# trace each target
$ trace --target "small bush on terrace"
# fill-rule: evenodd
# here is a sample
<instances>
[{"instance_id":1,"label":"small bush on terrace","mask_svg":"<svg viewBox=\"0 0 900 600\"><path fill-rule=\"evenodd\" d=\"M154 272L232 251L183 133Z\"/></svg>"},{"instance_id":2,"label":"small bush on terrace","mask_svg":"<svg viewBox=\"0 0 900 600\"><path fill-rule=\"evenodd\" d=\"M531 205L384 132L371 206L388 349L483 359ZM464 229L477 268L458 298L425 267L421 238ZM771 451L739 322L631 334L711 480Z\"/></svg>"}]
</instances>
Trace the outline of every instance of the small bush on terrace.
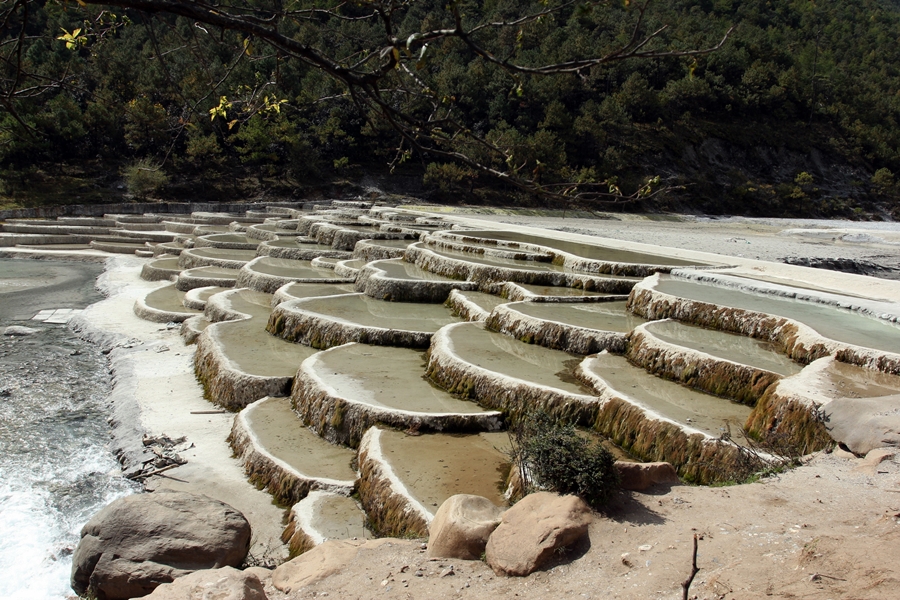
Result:
<instances>
[{"instance_id":1,"label":"small bush on terrace","mask_svg":"<svg viewBox=\"0 0 900 600\"><path fill-rule=\"evenodd\" d=\"M510 428L511 452L514 463L518 465L524 493L529 493L537 489L543 489L563 494L576 494L595 509L606 504L619 486L619 476L614 465L615 460L611 453L600 444L579 435L573 425L557 421L550 415L541 412L527 415Z\"/></svg>"}]
</instances>

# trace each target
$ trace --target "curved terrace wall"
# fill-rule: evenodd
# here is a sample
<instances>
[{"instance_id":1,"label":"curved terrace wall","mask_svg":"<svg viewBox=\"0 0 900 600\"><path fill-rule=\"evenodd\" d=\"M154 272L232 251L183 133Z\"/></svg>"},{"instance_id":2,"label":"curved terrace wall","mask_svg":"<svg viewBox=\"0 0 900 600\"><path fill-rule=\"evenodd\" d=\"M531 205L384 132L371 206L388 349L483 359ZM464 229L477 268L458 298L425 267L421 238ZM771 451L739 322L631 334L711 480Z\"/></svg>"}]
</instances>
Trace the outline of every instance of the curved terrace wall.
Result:
<instances>
[{"instance_id":1,"label":"curved terrace wall","mask_svg":"<svg viewBox=\"0 0 900 600\"><path fill-rule=\"evenodd\" d=\"M453 289L477 290L478 286L475 282L459 281L447 281L423 279L404 279L391 277L380 265L381 261L365 264L356 278L356 289L370 297L386 301L403 302L438 303L444 303Z\"/></svg>"},{"instance_id":2,"label":"curved terrace wall","mask_svg":"<svg viewBox=\"0 0 900 600\"><path fill-rule=\"evenodd\" d=\"M228 441L241 462L251 482L266 489L282 504L291 505L305 498L310 491L317 490L329 491L343 495L350 495L355 488L355 482L315 478L300 472L289 464L268 452L249 426L248 419L251 412L262 402L269 399L262 398L236 415Z\"/></svg>"},{"instance_id":3,"label":"curved terrace wall","mask_svg":"<svg viewBox=\"0 0 900 600\"><path fill-rule=\"evenodd\" d=\"M722 397L728 398L753 407L770 386L780 380L782 376L773 372L734 362L692 349L669 343L656 337L647 328L647 323L635 328L629 337L626 355L631 362L658 376Z\"/></svg>"},{"instance_id":4,"label":"curved terrace wall","mask_svg":"<svg viewBox=\"0 0 900 600\"><path fill-rule=\"evenodd\" d=\"M556 418L584 425L592 424L600 407L598 399L592 396L573 393L504 375L470 363L456 353L450 335L455 328L468 325L467 322L443 327L433 336L426 369L427 376L448 391L476 401L484 407L505 412L514 419L519 415L537 409L543 410Z\"/></svg>"},{"instance_id":5,"label":"curved terrace wall","mask_svg":"<svg viewBox=\"0 0 900 600\"><path fill-rule=\"evenodd\" d=\"M772 342L777 349L799 363L806 364L828 355L838 355L841 361L894 374L900 374L900 354L866 348L826 338L806 324L787 318L750 310L735 308L673 296L654 289L659 280L658 276L649 278L636 285L629 297L628 306L633 312L650 320L670 318L705 327L744 335Z\"/></svg>"},{"instance_id":6,"label":"curved terrace wall","mask_svg":"<svg viewBox=\"0 0 900 600\"><path fill-rule=\"evenodd\" d=\"M735 444L718 440L704 433L660 416L628 398L625 394L611 388L590 369L596 358L588 356L575 371L578 378L591 386L598 395L598 406L592 428L643 461L666 461L673 465L680 476L691 482L705 484L733 480L736 473L745 471L747 461L754 462ZM756 460L753 467L761 469L762 463Z\"/></svg>"},{"instance_id":7,"label":"curved terrace wall","mask_svg":"<svg viewBox=\"0 0 900 600\"><path fill-rule=\"evenodd\" d=\"M428 533L428 526L434 517L430 511L410 494L383 455L380 443L381 430L373 426L364 434L359 447L359 497L372 526L380 535L396 537L426 537Z\"/></svg>"},{"instance_id":8,"label":"curved terrace wall","mask_svg":"<svg viewBox=\"0 0 900 600\"><path fill-rule=\"evenodd\" d=\"M620 354L625 351L627 334L618 332L596 330L555 321L537 318L517 311L514 303L496 306L486 320L486 326L490 329L503 333L526 343L532 343L553 349L579 354L591 354L606 350Z\"/></svg>"},{"instance_id":9,"label":"curved terrace wall","mask_svg":"<svg viewBox=\"0 0 900 600\"><path fill-rule=\"evenodd\" d=\"M408 246L405 259L422 269L454 279L473 281L484 287L493 283L509 281L550 286L571 287L601 292L621 294L629 292L635 284L635 281L600 277L584 273L561 271L536 271L472 263L462 260L439 255L425 247L421 242Z\"/></svg>"},{"instance_id":10,"label":"curved terrace wall","mask_svg":"<svg viewBox=\"0 0 900 600\"><path fill-rule=\"evenodd\" d=\"M501 428L501 415L497 412L467 413L430 413L409 411L373 405L340 395L320 378L316 372L322 357L314 355L302 363L297 373L291 393L292 405L304 424L310 427L319 435L329 441L354 447L358 447L363 436L370 427L380 425L401 429L413 429L417 431L455 432L495 431Z\"/></svg>"},{"instance_id":11,"label":"curved terrace wall","mask_svg":"<svg viewBox=\"0 0 900 600\"><path fill-rule=\"evenodd\" d=\"M411 331L365 326L303 309L304 299L283 302L273 309L266 328L269 333L291 342L302 343L318 349L324 349L353 342L414 348L428 348L432 336L430 332Z\"/></svg>"}]
</instances>

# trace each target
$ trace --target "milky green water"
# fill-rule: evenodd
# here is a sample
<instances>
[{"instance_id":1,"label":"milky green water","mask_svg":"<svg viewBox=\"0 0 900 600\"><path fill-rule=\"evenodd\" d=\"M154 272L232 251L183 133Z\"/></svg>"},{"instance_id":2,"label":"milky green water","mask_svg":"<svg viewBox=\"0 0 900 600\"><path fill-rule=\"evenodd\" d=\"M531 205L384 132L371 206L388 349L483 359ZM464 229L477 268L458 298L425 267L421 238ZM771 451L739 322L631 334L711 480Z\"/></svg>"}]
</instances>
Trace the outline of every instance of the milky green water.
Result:
<instances>
[{"instance_id":1,"label":"milky green water","mask_svg":"<svg viewBox=\"0 0 900 600\"><path fill-rule=\"evenodd\" d=\"M662 276L656 289L661 292L683 298L760 312L788 318L804 323L825 337L856 345L900 354L900 326L839 308L769 295L759 295L732 289Z\"/></svg>"}]
</instances>

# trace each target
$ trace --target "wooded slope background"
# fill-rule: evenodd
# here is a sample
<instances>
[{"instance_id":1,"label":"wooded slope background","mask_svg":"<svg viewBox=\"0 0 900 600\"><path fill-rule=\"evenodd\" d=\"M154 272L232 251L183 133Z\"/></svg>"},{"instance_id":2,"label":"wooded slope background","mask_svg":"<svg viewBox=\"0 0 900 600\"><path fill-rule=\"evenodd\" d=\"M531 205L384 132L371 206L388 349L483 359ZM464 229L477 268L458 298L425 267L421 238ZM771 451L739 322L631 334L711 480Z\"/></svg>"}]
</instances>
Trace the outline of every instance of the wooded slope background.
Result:
<instances>
[{"instance_id":1,"label":"wooded slope background","mask_svg":"<svg viewBox=\"0 0 900 600\"><path fill-rule=\"evenodd\" d=\"M628 195L656 175L669 192L613 207L631 210L683 210L720 214L900 219L900 74L900 4L895 0L674 0L652 4L644 18L648 31L668 24L665 34L653 42L665 50L713 47L733 24L736 28L720 50L704 56L626 61L565 74L515 77L479 57L457 39L428 45L409 76L420 76L429 95L451 108L454 116L507 153L507 165L543 185L566 181L606 182ZM82 203L125 193L171 199L228 200L259 194L295 196L339 180L361 181L369 177L389 187L439 201L553 206L554 201L525 194L455 161L404 150L396 132L377 117L358 108L335 81L319 71L235 32L219 31L187 19L63 2L29 2L22 55L1 65L4 90L9 92L20 67L53 83L29 95L8 93L0 108L0 196L5 207L42 201L34 194L46 183L49 197ZM631 34L636 16L633 4L617 2L579 4L485 41L494 54L537 65L613 47ZM378 53L378 22L354 18L367 14L366 1L338 7L345 19L298 19L288 34L351 60L367 47ZM446 0L405 3L397 35L444 26L448 18ZM496 0L463 3L467 20L510 21L546 3ZM411 114L427 110L410 89L397 89L395 101ZM3 49L22 34L22 21L14 18L3 24ZM585 208L607 209L612 205L592 201ZM326 6L324 2L299 1L299 7ZM469 144L459 149L476 156L480 149Z\"/></svg>"}]
</instances>

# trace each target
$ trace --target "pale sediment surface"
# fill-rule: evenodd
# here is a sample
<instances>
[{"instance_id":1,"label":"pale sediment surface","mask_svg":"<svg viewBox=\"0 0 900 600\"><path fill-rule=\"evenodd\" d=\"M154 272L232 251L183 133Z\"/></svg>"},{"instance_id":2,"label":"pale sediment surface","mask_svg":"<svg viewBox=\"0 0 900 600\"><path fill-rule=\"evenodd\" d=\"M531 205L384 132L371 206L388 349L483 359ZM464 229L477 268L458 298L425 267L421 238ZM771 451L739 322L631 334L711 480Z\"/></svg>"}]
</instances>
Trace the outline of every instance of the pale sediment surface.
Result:
<instances>
[{"instance_id":1,"label":"pale sediment surface","mask_svg":"<svg viewBox=\"0 0 900 600\"><path fill-rule=\"evenodd\" d=\"M184 345L177 329L139 319L129 310L134 301L158 285L143 281L138 277L142 260L125 256L108 259L108 271L99 278L100 286L111 296L88 308L78 320L78 326L83 334L112 349L109 356L114 379L112 417L116 423L113 430L114 444L127 458L144 452L139 436L144 432L154 435L164 434L173 439L184 436L193 447L180 454L189 462L148 481L148 489L171 489L201 493L232 505L247 517L253 529L251 555L260 560L282 559L287 553L280 539L283 512L271 503L271 496L248 483L242 467L225 441L231 431L234 415L223 411L203 398L203 391L194 374L193 360L194 348Z\"/></svg>"},{"instance_id":2,"label":"pale sediment surface","mask_svg":"<svg viewBox=\"0 0 900 600\"><path fill-rule=\"evenodd\" d=\"M450 335L453 350L458 357L475 366L520 380L558 389L575 394L591 394L590 390L576 380L572 374L580 359L564 352L524 343L505 335L487 330L475 324L466 324L453 329Z\"/></svg>"},{"instance_id":3,"label":"pale sediment surface","mask_svg":"<svg viewBox=\"0 0 900 600\"><path fill-rule=\"evenodd\" d=\"M416 303L396 303L377 300L361 294L355 294L313 299L297 304L297 308L310 312L368 327L375 327L396 330L433 332L445 325L458 322L457 318L453 317L448 309L440 305Z\"/></svg>"}]
</instances>

